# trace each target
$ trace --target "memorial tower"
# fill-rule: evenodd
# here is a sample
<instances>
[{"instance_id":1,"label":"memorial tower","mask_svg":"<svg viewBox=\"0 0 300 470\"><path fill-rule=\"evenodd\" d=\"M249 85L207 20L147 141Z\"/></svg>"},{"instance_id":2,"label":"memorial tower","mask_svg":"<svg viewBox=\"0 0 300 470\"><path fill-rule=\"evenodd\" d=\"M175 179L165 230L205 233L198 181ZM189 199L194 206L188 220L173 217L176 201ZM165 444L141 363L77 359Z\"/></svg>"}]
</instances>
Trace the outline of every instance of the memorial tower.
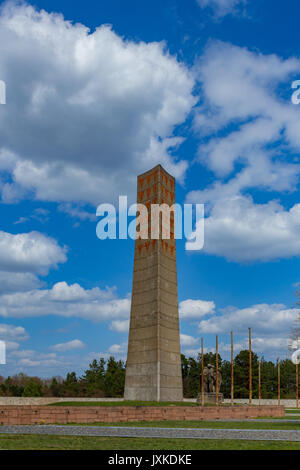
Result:
<instances>
[{"instance_id":1,"label":"memorial tower","mask_svg":"<svg viewBox=\"0 0 300 470\"><path fill-rule=\"evenodd\" d=\"M183 397L180 346L178 303L177 281L176 244L174 233L174 212L170 210L170 239L162 239L163 224L169 222L163 214L159 223L158 239L151 238L151 204L167 204L170 208L175 202L175 179L163 169L161 164L137 177L137 202L145 205L148 210L149 233L147 239L136 239L135 244L134 267L130 324L124 399L129 400L154 401L181 401Z\"/></svg>"}]
</instances>

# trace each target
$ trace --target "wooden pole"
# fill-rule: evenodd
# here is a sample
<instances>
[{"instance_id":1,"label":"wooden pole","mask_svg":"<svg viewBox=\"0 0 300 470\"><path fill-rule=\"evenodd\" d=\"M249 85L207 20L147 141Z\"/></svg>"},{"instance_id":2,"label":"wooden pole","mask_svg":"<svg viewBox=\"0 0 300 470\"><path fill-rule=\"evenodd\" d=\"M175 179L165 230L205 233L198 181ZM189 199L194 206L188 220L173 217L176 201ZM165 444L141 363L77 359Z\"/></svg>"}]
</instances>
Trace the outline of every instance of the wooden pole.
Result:
<instances>
[{"instance_id":1,"label":"wooden pole","mask_svg":"<svg viewBox=\"0 0 300 470\"><path fill-rule=\"evenodd\" d=\"M261 359L259 359L258 366L258 371L259 387L259 406L261 406Z\"/></svg>"},{"instance_id":2,"label":"wooden pole","mask_svg":"<svg viewBox=\"0 0 300 470\"><path fill-rule=\"evenodd\" d=\"M201 403L203 407L204 405L204 351L203 342L203 338L201 338Z\"/></svg>"},{"instance_id":3,"label":"wooden pole","mask_svg":"<svg viewBox=\"0 0 300 470\"><path fill-rule=\"evenodd\" d=\"M298 367L298 363L296 363L296 408L299 408L299 401L298 392L299 384Z\"/></svg>"},{"instance_id":4,"label":"wooden pole","mask_svg":"<svg viewBox=\"0 0 300 470\"><path fill-rule=\"evenodd\" d=\"M251 328L249 328L249 405L253 404L252 403L252 359L251 340Z\"/></svg>"},{"instance_id":5,"label":"wooden pole","mask_svg":"<svg viewBox=\"0 0 300 470\"><path fill-rule=\"evenodd\" d=\"M218 335L216 335L216 406L220 405L219 404L218 395Z\"/></svg>"},{"instance_id":6,"label":"wooden pole","mask_svg":"<svg viewBox=\"0 0 300 470\"><path fill-rule=\"evenodd\" d=\"M233 332L231 332L231 404L233 407L234 403L234 355L233 338Z\"/></svg>"},{"instance_id":7,"label":"wooden pole","mask_svg":"<svg viewBox=\"0 0 300 470\"><path fill-rule=\"evenodd\" d=\"M281 389L280 384L280 358L278 358L277 361L278 377L278 406L280 406L280 387Z\"/></svg>"}]
</instances>

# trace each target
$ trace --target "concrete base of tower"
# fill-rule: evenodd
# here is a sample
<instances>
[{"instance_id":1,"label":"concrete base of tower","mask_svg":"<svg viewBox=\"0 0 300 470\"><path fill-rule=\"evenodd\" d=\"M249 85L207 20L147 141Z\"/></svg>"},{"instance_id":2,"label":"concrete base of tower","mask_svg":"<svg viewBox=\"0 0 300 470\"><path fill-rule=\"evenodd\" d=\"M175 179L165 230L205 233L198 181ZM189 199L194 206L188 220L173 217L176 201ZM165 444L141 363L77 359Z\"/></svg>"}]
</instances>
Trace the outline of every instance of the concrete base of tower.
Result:
<instances>
[{"instance_id":1,"label":"concrete base of tower","mask_svg":"<svg viewBox=\"0 0 300 470\"><path fill-rule=\"evenodd\" d=\"M183 400L182 388L175 389L173 388L164 388L160 389L160 394L156 388L135 388L125 387L124 399L130 401L150 401L165 402L174 401L179 402Z\"/></svg>"},{"instance_id":2,"label":"concrete base of tower","mask_svg":"<svg viewBox=\"0 0 300 470\"><path fill-rule=\"evenodd\" d=\"M164 362L158 363L156 362L139 364L130 362L135 356L135 359L143 357L142 351L138 351L134 354L128 354L129 361L126 366L125 391L124 396L125 400L147 401L182 401L183 397L183 389L182 382L181 367L178 354L173 354L172 358L175 362ZM132 342L132 347L134 346Z\"/></svg>"}]
</instances>

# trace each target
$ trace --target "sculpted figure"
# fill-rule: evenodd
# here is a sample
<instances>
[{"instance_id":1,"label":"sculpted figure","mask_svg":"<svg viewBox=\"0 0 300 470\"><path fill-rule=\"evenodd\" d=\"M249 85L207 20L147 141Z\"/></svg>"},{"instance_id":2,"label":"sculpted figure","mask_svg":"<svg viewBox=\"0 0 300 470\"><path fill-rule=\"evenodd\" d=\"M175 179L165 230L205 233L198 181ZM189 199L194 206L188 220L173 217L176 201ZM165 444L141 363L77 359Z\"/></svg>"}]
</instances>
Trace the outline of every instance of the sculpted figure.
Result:
<instances>
[{"instance_id":1,"label":"sculpted figure","mask_svg":"<svg viewBox=\"0 0 300 470\"><path fill-rule=\"evenodd\" d=\"M216 372L214 367L212 364L208 364L204 369L203 373L204 377L204 392L207 393L216 393ZM222 377L220 371L218 371L218 393L220 392L220 388L222 383Z\"/></svg>"},{"instance_id":2,"label":"sculpted figure","mask_svg":"<svg viewBox=\"0 0 300 470\"><path fill-rule=\"evenodd\" d=\"M218 393L220 392L220 388L222 383L222 376L219 370L218 372ZM216 393L216 373L214 369L214 383L213 392Z\"/></svg>"}]
</instances>

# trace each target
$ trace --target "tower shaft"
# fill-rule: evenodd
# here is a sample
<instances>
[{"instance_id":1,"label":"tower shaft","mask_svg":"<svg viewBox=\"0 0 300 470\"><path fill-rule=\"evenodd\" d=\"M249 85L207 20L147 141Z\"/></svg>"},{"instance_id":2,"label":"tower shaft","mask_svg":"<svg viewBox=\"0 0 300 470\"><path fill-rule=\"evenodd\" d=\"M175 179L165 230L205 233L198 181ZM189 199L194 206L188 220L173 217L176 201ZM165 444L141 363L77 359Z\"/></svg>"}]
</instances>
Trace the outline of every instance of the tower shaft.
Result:
<instances>
[{"instance_id":1,"label":"tower shaft","mask_svg":"<svg viewBox=\"0 0 300 470\"><path fill-rule=\"evenodd\" d=\"M149 231L147 239L137 239L135 243L135 252L131 312L125 387L125 399L130 400L161 401L182 401L182 384L178 304L176 251L174 211L170 214L170 239L162 239L162 225L167 222L163 215L159 225L159 239L151 239L151 204L166 204L171 207L175 202L175 179L166 172L159 164L154 168L138 177L138 190L137 201L147 207L149 214Z\"/></svg>"}]
</instances>

